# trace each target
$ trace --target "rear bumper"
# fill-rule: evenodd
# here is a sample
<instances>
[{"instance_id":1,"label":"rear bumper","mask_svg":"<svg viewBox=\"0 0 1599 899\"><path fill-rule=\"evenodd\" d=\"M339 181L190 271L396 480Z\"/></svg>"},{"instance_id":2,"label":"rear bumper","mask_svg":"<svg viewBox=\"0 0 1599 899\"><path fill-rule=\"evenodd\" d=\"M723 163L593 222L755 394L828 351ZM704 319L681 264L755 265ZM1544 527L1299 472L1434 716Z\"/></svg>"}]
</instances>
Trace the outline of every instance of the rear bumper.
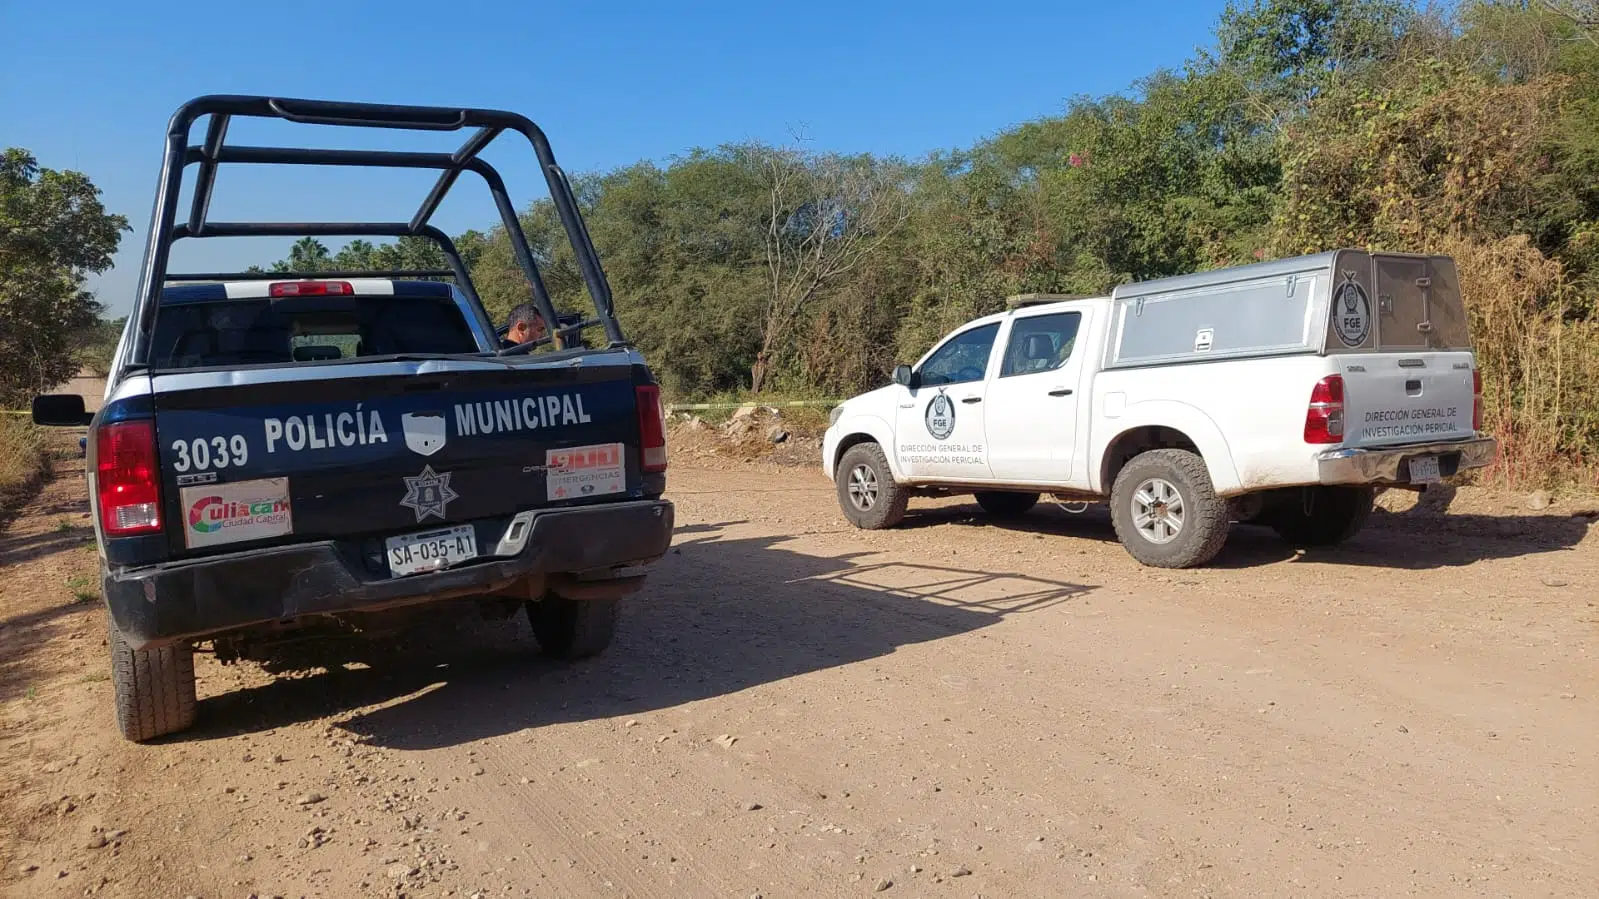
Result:
<instances>
[{"instance_id":1,"label":"rear bumper","mask_svg":"<svg viewBox=\"0 0 1599 899\"><path fill-rule=\"evenodd\" d=\"M345 546L327 540L107 573L102 584L113 621L133 648L144 648L211 637L259 625L306 616L369 611L471 595L493 593L532 579L534 588L556 587L576 598L618 597L638 589L640 574L626 569L658 560L669 548L674 526L674 506L666 500L643 500L521 514L507 526L498 546L482 548L489 555L457 568L399 578L374 577L369 567Z\"/></svg>"},{"instance_id":2,"label":"rear bumper","mask_svg":"<svg viewBox=\"0 0 1599 899\"><path fill-rule=\"evenodd\" d=\"M1493 462L1497 452L1497 441L1490 436L1471 440L1374 448L1349 448L1325 451L1317 456L1319 480L1323 484L1373 484L1409 482L1408 461L1413 458L1431 455L1438 456L1440 473L1445 478L1467 470L1484 467Z\"/></svg>"}]
</instances>

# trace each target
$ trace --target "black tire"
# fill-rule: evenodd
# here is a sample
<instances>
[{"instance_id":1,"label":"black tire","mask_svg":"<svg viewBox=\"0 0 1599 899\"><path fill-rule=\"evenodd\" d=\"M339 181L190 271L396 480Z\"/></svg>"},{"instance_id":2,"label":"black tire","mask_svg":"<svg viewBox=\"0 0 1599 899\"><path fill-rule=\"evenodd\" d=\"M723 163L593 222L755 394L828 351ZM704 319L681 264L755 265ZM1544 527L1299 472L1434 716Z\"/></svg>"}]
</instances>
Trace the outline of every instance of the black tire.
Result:
<instances>
[{"instance_id":1,"label":"black tire","mask_svg":"<svg viewBox=\"0 0 1599 899\"><path fill-rule=\"evenodd\" d=\"M141 650L130 648L113 621L108 626L115 708L119 728L126 740L143 742L189 729L195 721L197 699L192 647L183 645Z\"/></svg>"},{"instance_id":2,"label":"black tire","mask_svg":"<svg viewBox=\"0 0 1599 899\"><path fill-rule=\"evenodd\" d=\"M1349 540L1362 530L1372 514L1376 492L1370 487L1336 486L1322 486L1294 492L1291 497L1270 513L1269 521L1280 537L1293 546L1306 548L1335 546Z\"/></svg>"},{"instance_id":3,"label":"black tire","mask_svg":"<svg viewBox=\"0 0 1599 899\"><path fill-rule=\"evenodd\" d=\"M983 491L974 494L974 498L981 508L990 516L1003 519L1019 517L1033 508L1039 500L1041 494L995 491Z\"/></svg>"},{"instance_id":4,"label":"black tire","mask_svg":"<svg viewBox=\"0 0 1599 899\"><path fill-rule=\"evenodd\" d=\"M1111 495L1112 521L1119 540L1130 555L1146 566L1171 569L1196 567L1209 562L1219 553L1227 538L1230 526L1227 501L1217 496L1202 458L1190 451L1160 448L1136 456L1119 471ZM1140 512L1134 509L1135 499L1139 504L1145 526L1140 526ZM1177 505L1176 516L1170 516L1170 506Z\"/></svg>"},{"instance_id":5,"label":"black tire","mask_svg":"<svg viewBox=\"0 0 1599 899\"><path fill-rule=\"evenodd\" d=\"M526 610L533 633L543 653L552 658L567 660L586 658L602 652L612 641L618 623L620 599L597 599L575 600L552 595L527 604Z\"/></svg>"},{"instance_id":6,"label":"black tire","mask_svg":"<svg viewBox=\"0 0 1599 899\"><path fill-rule=\"evenodd\" d=\"M843 454L835 474L836 494L844 515L851 524L862 529L884 529L896 527L904 519L910 494L894 481L891 469L881 447L875 443L862 443L852 447Z\"/></svg>"}]
</instances>

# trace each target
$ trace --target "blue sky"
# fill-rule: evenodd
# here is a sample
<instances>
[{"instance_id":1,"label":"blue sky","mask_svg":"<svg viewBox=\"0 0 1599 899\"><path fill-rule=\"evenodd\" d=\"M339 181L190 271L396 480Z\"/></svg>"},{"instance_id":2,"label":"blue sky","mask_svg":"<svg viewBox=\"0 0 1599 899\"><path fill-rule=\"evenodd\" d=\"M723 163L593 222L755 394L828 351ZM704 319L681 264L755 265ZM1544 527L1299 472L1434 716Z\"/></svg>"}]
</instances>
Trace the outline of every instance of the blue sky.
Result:
<instances>
[{"instance_id":1,"label":"blue sky","mask_svg":"<svg viewBox=\"0 0 1599 899\"><path fill-rule=\"evenodd\" d=\"M167 118L185 100L204 93L255 93L294 97L509 108L527 114L547 130L558 160L570 172L604 170L642 159L666 161L693 148L749 139L783 142L799 132L815 147L915 157L968 144L1009 126L1060 111L1070 96L1121 91L1159 66L1178 66L1209 40L1223 0L1149 0L1143 3L813 3L764 8L755 3L609 4L453 0L447 3L231 2L149 4L101 1L73 3L0 3L0 145L26 147L47 167L83 170L102 188L107 207L130 218L116 267L93 284L114 314L125 312L138 274ZM213 220L407 219L432 179L419 172L236 168L223 169L212 209ZM302 141L317 145L441 149L460 139L250 122L230 131L232 142ZM190 240L174 251L174 270L233 269L281 257L286 241ZM479 182L463 180L433 222L451 233L494 223L493 206ZM502 137L487 155L504 173L519 207L544 194L527 150Z\"/></svg>"}]
</instances>

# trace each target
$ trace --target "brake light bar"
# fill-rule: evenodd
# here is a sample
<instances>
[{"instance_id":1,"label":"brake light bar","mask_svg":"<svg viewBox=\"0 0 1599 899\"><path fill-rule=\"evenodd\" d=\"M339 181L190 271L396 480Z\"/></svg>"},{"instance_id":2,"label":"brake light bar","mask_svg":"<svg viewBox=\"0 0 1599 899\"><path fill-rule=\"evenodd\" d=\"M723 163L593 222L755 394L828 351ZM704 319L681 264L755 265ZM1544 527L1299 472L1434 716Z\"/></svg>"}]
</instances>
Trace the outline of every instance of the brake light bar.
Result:
<instances>
[{"instance_id":1,"label":"brake light bar","mask_svg":"<svg viewBox=\"0 0 1599 899\"><path fill-rule=\"evenodd\" d=\"M274 298L281 297L337 295L354 295L353 285L346 281L331 281L305 280L307 281L274 282L269 285L269 295Z\"/></svg>"},{"instance_id":2,"label":"brake light bar","mask_svg":"<svg viewBox=\"0 0 1599 899\"><path fill-rule=\"evenodd\" d=\"M641 471L645 473L657 473L665 471L669 465L665 434L665 417L658 385L637 385L635 389L640 435Z\"/></svg>"},{"instance_id":3,"label":"brake light bar","mask_svg":"<svg viewBox=\"0 0 1599 899\"><path fill-rule=\"evenodd\" d=\"M1341 443L1344 436L1344 382L1340 375L1329 375L1318 382L1313 389L1305 418L1303 434L1306 443L1320 445Z\"/></svg>"}]
</instances>

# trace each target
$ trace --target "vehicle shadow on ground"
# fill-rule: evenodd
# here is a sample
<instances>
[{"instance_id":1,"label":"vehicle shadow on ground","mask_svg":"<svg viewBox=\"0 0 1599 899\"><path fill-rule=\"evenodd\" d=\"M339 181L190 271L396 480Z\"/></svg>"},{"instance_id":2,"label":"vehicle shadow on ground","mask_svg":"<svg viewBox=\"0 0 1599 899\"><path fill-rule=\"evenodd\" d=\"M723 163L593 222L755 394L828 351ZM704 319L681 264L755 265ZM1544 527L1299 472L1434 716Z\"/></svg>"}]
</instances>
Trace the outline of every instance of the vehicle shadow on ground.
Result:
<instances>
[{"instance_id":1,"label":"vehicle shadow on ground","mask_svg":"<svg viewBox=\"0 0 1599 899\"><path fill-rule=\"evenodd\" d=\"M28 695L39 671L49 664L46 648L55 637L76 627L81 615L104 608L97 602L70 602L74 589L64 576L74 570L69 561L47 562L39 568L22 567L64 552L83 551L93 546L93 529L85 524L87 499L80 491L69 491L69 499L47 502L37 496L10 496L11 506L0 519L0 567L5 576L0 592L7 592L5 608L29 608L46 602L50 605L0 620L0 703ZM58 479L82 474L81 461L56 459L53 478ZM38 528L26 519L56 520L55 526ZM47 480L36 486L42 491L50 485ZM51 583L45 574L64 579Z\"/></svg>"},{"instance_id":2,"label":"vehicle shadow on ground","mask_svg":"<svg viewBox=\"0 0 1599 899\"><path fill-rule=\"evenodd\" d=\"M1594 516L1565 514L1523 515L1490 515L1447 512L1452 492L1438 491L1438 497L1400 513L1377 508L1366 528L1350 542L1336 548L1297 550L1279 539L1269 527L1235 523L1226 546L1210 567L1237 569L1267 565L1294 559L1335 564L1417 570L1463 566L1480 561L1514 558L1574 548L1583 541L1594 524ZM923 509L912 508L901 527L907 529L954 527L996 528L1020 533L1112 543L1117 542L1107 506L1094 503L1078 515L1044 503L1021 517L1005 519L990 517L974 503L958 503Z\"/></svg>"},{"instance_id":3,"label":"vehicle shadow on ground","mask_svg":"<svg viewBox=\"0 0 1599 899\"><path fill-rule=\"evenodd\" d=\"M1378 506L1364 530L1353 539L1338 547L1306 549L1301 553L1280 540L1270 528L1236 524L1225 551L1214 563L1217 567L1246 568L1296 558L1305 562L1415 570L1457 567L1483 561L1517 558L1575 549L1587 537L1595 519L1586 515L1560 514L1494 515L1448 511L1456 493L1452 488L1433 489L1413 507L1394 512Z\"/></svg>"},{"instance_id":4,"label":"vehicle shadow on ground","mask_svg":"<svg viewBox=\"0 0 1599 899\"><path fill-rule=\"evenodd\" d=\"M21 564L48 556L64 550L85 549L93 545L94 535L92 528L85 526L67 526L21 536L0 538L0 568Z\"/></svg>"},{"instance_id":5,"label":"vehicle shadow on ground","mask_svg":"<svg viewBox=\"0 0 1599 899\"><path fill-rule=\"evenodd\" d=\"M42 659L35 652L60 634L72 629L78 617L102 607L95 602L77 602L47 608L0 621L0 703L28 696Z\"/></svg>"},{"instance_id":6,"label":"vehicle shadow on ground","mask_svg":"<svg viewBox=\"0 0 1599 899\"><path fill-rule=\"evenodd\" d=\"M643 593L626 602L617 641L600 657L565 665L541 659L534 649L523 616L504 622L368 661L373 667L281 680L203 700L201 724L186 739L259 731L383 703L383 707L355 714L337 725L374 745L415 750L448 746L551 724L647 713L890 654L903 647L978 630L1007 616L1043 610L1084 597L1093 587L1032 577L909 564L856 564L857 555L818 558L781 547L787 537L740 537L717 525L679 528L674 551L657 567Z\"/></svg>"}]
</instances>

